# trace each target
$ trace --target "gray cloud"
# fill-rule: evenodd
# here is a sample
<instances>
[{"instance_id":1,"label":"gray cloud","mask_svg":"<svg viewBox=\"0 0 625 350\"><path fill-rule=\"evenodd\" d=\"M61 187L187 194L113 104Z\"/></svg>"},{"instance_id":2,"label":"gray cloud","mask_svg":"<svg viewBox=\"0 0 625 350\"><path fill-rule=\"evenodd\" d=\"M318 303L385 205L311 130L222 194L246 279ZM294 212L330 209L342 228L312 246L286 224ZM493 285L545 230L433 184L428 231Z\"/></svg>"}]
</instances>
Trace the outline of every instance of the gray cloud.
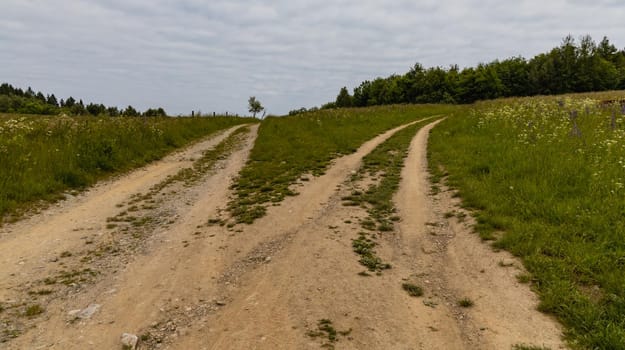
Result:
<instances>
[{"instance_id":1,"label":"gray cloud","mask_svg":"<svg viewBox=\"0 0 625 350\"><path fill-rule=\"evenodd\" d=\"M418 61L426 66L458 64L465 66L518 55L529 57L558 45L565 35L579 36L589 34L598 40L606 34L619 48L623 46L625 7L618 1L557 0L553 1L521 0L511 3L491 0L439 1L320 0L313 2L298 0L180 0L4 0L0 15L0 80L20 86L29 86L64 97L71 95L90 101L122 106L130 104L141 109L160 105L171 113L188 113L192 110L245 113L247 97L255 94L271 112L280 114L294 108L317 105L333 99L341 86L353 87L364 80L406 71Z\"/></svg>"}]
</instances>

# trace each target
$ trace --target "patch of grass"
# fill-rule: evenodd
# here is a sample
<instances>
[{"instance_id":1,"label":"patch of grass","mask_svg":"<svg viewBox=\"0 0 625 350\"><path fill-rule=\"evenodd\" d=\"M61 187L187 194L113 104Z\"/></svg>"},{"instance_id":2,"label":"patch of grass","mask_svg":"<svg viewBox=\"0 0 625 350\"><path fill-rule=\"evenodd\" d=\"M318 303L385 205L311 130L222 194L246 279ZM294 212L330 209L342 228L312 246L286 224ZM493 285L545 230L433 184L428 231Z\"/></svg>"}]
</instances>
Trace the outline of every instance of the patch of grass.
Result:
<instances>
[{"instance_id":1,"label":"patch of grass","mask_svg":"<svg viewBox=\"0 0 625 350\"><path fill-rule=\"evenodd\" d=\"M219 117L213 118L149 118L109 117L24 116L2 114L0 118L0 129L2 133L0 140L0 179L10 179L10 181L0 181L0 218L14 216L41 200L52 202L60 198L63 191L84 188L107 176L127 171L158 159L175 149L220 130L239 124L253 122L248 118Z\"/></svg>"},{"instance_id":2,"label":"patch of grass","mask_svg":"<svg viewBox=\"0 0 625 350\"><path fill-rule=\"evenodd\" d=\"M457 211L456 213L456 217L458 220L458 221L462 222L466 219L467 215L465 212Z\"/></svg>"},{"instance_id":3,"label":"patch of grass","mask_svg":"<svg viewBox=\"0 0 625 350\"><path fill-rule=\"evenodd\" d=\"M93 278L98 275L98 272L93 270L89 268L85 268L81 270L62 271L57 274L56 278L52 279L48 278L43 282L48 285L47 281L54 282L49 284L60 283L69 286L74 284L87 283L91 282Z\"/></svg>"},{"instance_id":4,"label":"patch of grass","mask_svg":"<svg viewBox=\"0 0 625 350\"><path fill-rule=\"evenodd\" d=\"M550 350L550 348L543 346L530 345L520 344L516 344L511 348L514 350Z\"/></svg>"},{"instance_id":5,"label":"patch of grass","mask_svg":"<svg viewBox=\"0 0 625 350\"><path fill-rule=\"evenodd\" d=\"M49 295L53 293L55 291L48 289L40 289L42 290L32 291L27 292L32 295L41 295L41 296L45 295Z\"/></svg>"},{"instance_id":6,"label":"patch of grass","mask_svg":"<svg viewBox=\"0 0 625 350\"><path fill-rule=\"evenodd\" d=\"M24 312L24 315L28 317L33 317L41 314L45 311L43 307L40 305L38 304L34 304L27 307Z\"/></svg>"},{"instance_id":7,"label":"patch of grass","mask_svg":"<svg viewBox=\"0 0 625 350\"><path fill-rule=\"evenodd\" d=\"M324 110L287 117L270 117L264 120L260 127L258 136L247 163L233 187L236 197L230 202L228 209L239 222L251 222L265 213L257 208L280 202L286 197L296 195L290 187L306 174L318 176L325 172L331 160L339 156L355 152L361 144L384 131L419 118L445 113L458 108L457 106L435 105L403 105L401 106L382 106L363 108ZM248 215L247 211L257 211L252 215Z\"/></svg>"},{"instance_id":8,"label":"patch of grass","mask_svg":"<svg viewBox=\"0 0 625 350\"><path fill-rule=\"evenodd\" d=\"M307 336L313 338L322 337L327 339L327 343L323 343L322 347L326 348L335 349L334 343L339 342L339 336L347 336L352 333L352 329L344 331L337 331L333 325L332 321L328 319L322 319L318 321L317 330L312 330L307 332Z\"/></svg>"},{"instance_id":9,"label":"patch of grass","mask_svg":"<svg viewBox=\"0 0 625 350\"><path fill-rule=\"evenodd\" d=\"M384 263L380 257L378 257L374 248L378 244L370 238L364 233L360 233L359 238L352 240L352 245L353 251L359 255L360 257L359 261L361 265L366 266L369 271L374 272L379 272L386 269L390 269L391 265L387 263Z\"/></svg>"},{"instance_id":10,"label":"patch of grass","mask_svg":"<svg viewBox=\"0 0 625 350\"><path fill-rule=\"evenodd\" d=\"M530 283L532 279L531 275L526 273L524 273L516 275L516 278L519 283L526 284Z\"/></svg>"},{"instance_id":11,"label":"patch of grass","mask_svg":"<svg viewBox=\"0 0 625 350\"><path fill-rule=\"evenodd\" d=\"M460 191L464 206L476 212L476 229L483 237L495 239L495 248L505 249L521 258L532 279L540 297L539 310L555 315L565 325L569 339L581 348L598 349L624 349L625 331L625 230L625 123L620 106L601 104L591 94L585 95L498 100L476 104L471 111L445 120L432 131L429 150L430 171L435 173L444 168L448 173L447 184ZM590 286L599 289L595 294L586 293Z\"/></svg>"},{"instance_id":12,"label":"patch of grass","mask_svg":"<svg viewBox=\"0 0 625 350\"><path fill-rule=\"evenodd\" d=\"M463 298L459 300L458 300L457 304L461 307L466 308L472 307L474 304L474 302L469 298Z\"/></svg>"},{"instance_id":13,"label":"patch of grass","mask_svg":"<svg viewBox=\"0 0 625 350\"><path fill-rule=\"evenodd\" d=\"M363 219L365 220L361 220L360 225L365 229L370 230L372 231L376 229L376 222L370 219Z\"/></svg>"},{"instance_id":14,"label":"patch of grass","mask_svg":"<svg viewBox=\"0 0 625 350\"><path fill-rule=\"evenodd\" d=\"M406 291L409 295L415 297L419 297L423 295L423 290L421 287L411 283L402 283L402 289Z\"/></svg>"}]
</instances>

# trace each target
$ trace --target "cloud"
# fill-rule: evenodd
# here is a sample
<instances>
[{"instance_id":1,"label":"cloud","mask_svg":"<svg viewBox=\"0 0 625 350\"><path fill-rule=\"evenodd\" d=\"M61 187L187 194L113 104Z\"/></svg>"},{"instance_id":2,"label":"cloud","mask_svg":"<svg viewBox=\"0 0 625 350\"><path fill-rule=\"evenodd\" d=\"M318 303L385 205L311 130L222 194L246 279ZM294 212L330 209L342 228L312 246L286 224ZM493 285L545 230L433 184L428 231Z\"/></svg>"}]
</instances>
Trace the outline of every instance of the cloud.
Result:
<instances>
[{"instance_id":1,"label":"cloud","mask_svg":"<svg viewBox=\"0 0 625 350\"><path fill-rule=\"evenodd\" d=\"M558 45L563 37L569 33L575 36L590 34L598 40L606 34L619 48L625 44L614 40L625 37L625 28L620 24L625 15L625 6L616 1L557 0L553 1L521 0L511 3L491 0L479 1L434 1L320 0L313 2L298 0L179 0L3 0L3 10L0 14L0 77L15 85L26 86L65 97L70 95L91 101L120 106L132 105L141 109L160 105L171 113L188 113L192 110L245 113L247 97L255 94L271 112L281 114L298 107L318 105L333 99L342 86L354 87L364 80L407 71L416 61L428 66L457 64L465 66L518 55L529 57Z\"/></svg>"}]
</instances>

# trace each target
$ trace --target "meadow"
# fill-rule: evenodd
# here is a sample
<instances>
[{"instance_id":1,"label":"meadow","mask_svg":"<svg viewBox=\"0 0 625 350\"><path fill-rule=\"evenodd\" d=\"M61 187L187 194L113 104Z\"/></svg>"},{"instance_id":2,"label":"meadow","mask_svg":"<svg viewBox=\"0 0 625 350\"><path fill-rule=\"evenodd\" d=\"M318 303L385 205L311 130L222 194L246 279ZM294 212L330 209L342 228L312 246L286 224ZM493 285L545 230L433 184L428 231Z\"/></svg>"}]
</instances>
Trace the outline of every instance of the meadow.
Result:
<instances>
[{"instance_id":1,"label":"meadow","mask_svg":"<svg viewBox=\"0 0 625 350\"><path fill-rule=\"evenodd\" d=\"M336 157L355 152L362 143L391 128L427 117L448 116L432 131L428 153L432 181L444 183L453 189L476 219L475 231L496 249L505 249L520 257L529 273L518 275L519 282L530 283L540 296L540 310L554 315L565 325L567 338L574 347L593 349L625 349L625 183L625 109L621 101L625 96L624 92L609 92L599 94L503 99L462 106L442 105L403 105L321 110L287 117L269 117L261 123L256 141L247 163L232 186L234 194L227 208L238 223L251 223L264 215L268 205L278 205L286 196L295 195L293 184L321 175ZM228 127L253 121L246 118L115 118L0 115L0 217L16 214L42 200L48 202L61 198L69 190L80 190L103 178L141 166L193 141ZM359 175L384 173L379 185L345 198L344 203L367 206L371 227L381 231L392 230L395 219L392 202L408 143L416 131L427 121L402 130L365 158Z\"/></svg>"},{"instance_id":2,"label":"meadow","mask_svg":"<svg viewBox=\"0 0 625 350\"><path fill-rule=\"evenodd\" d=\"M252 121L248 118L219 117L203 118L156 118L102 117L32 116L24 115L0 114L0 218L12 214L16 214L40 200L47 202L62 198L65 191L82 189L105 177L139 167L191 142L225 128Z\"/></svg>"},{"instance_id":3,"label":"meadow","mask_svg":"<svg viewBox=\"0 0 625 350\"><path fill-rule=\"evenodd\" d=\"M229 209L238 222L250 223L265 214L266 205L280 202L287 196L296 194L289 187L300 179L305 181L308 176L322 175L332 160L339 156L355 152L362 143L391 128L425 117L450 113L460 107L449 105L397 105L360 108L336 109L323 110L285 117L273 117L265 119L259 129L259 134L249 159L233 187L236 197L229 205Z\"/></svg>"},{"instance_id":4,"label":"meadow","mask_svg":"<svg viewBox=\"0 0 625 350\"><path fill-rule=\"evenodd\" d=\"M625 349L625 192L625 108L617 99L623 99L624 93L598 94L499 100L476 103L469 112L450 117L433 130L428 153L433 181L444 181L459 193L466 207L472 209L477 222L476 230L483 239L492 240L495 248L506 249L522 259L530 275L519 275L519 281L531 283L540 296L540 310L557 316L566 327L566 335L574 346L591 349Z\"/></svg>"}]
</instances>

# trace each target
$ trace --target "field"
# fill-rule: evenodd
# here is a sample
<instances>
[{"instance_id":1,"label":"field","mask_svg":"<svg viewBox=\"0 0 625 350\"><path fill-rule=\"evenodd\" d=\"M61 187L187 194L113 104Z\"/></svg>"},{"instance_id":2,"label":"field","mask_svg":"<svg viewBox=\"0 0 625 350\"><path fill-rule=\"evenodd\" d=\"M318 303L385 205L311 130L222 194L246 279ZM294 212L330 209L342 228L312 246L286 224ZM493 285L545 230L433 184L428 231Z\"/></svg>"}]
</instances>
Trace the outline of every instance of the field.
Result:
<instances>
[{"instance_id":1,"label":"field","mask_svg":"<svg viewBox=\"0 0 625 350\"><path fill-rule=\"evenodd\" d=\"M484 240L495 240L494 245L510 251L522 259L531 275L520 277L531 283L541 296L540 310L557 315L567 327L568 339L584 348L609 349L623 349L625 337L625 274L622 267L625 262L625 109L610 96L579 95L548 98L528 98L479 103L467 114L448 119L433 131L430 151L431 169L437 179L447 176L446 182L458 190L467 208L473 209L477 220L476 230Z\"/></svg>"},{"instance_id":2,"label":"field","mask_svg":"<svg viewBox=\"0 0 625 350\"><path fill-rule=\"evenodd\" d=\"M266 119L261 125L258 138L247 165L242 171L235 185L236 199L230 204L230 209L239 222L252 223L254 219L263 215L266 203L276 203L281 201L287 196L295 194L289 187L303 176L316 176L324 173L331 160L341 155L352 153L365 141L386 130L419 118L437 115L443 115L458 108L446 105L423 105L407 106L378 107L330 110L323 110L296 116Z\"/></svg>"},{"instance_id":3,"label":"field","mask_svg":"<svg viewBox=\"0 0 625 350\"><path fill-rule=\"evenodd\" d=\"M162 157L173 150L184 146L195 140L225 128L250 121L244 118L221 117L211 118L114 118L42 116L28 116L0 114L0 199L0 217L26 207L25 204L38 200L55 200L61 198L63 191L83 188L106 176L139 167Z\"/></svg>"},{"instance_id":4,"label":"field","mask_svg":"<svg viewBox=\"0 0 625 350\"><path fill-rule=\"evenodd\" d=\"M139 349L174 348L277 348L384 349L411 346L424 349L625 349L625 219L625 111L620 102L623 92L497 100L465 105L404 105L323 110L256 122L245 118L127 118L0 116L0 217L6 218L0 229L0 348L118 348L121 333L135 333ZM34 213L28 209L43 203L57 202Z\"/></svg>"}]
</instances>

